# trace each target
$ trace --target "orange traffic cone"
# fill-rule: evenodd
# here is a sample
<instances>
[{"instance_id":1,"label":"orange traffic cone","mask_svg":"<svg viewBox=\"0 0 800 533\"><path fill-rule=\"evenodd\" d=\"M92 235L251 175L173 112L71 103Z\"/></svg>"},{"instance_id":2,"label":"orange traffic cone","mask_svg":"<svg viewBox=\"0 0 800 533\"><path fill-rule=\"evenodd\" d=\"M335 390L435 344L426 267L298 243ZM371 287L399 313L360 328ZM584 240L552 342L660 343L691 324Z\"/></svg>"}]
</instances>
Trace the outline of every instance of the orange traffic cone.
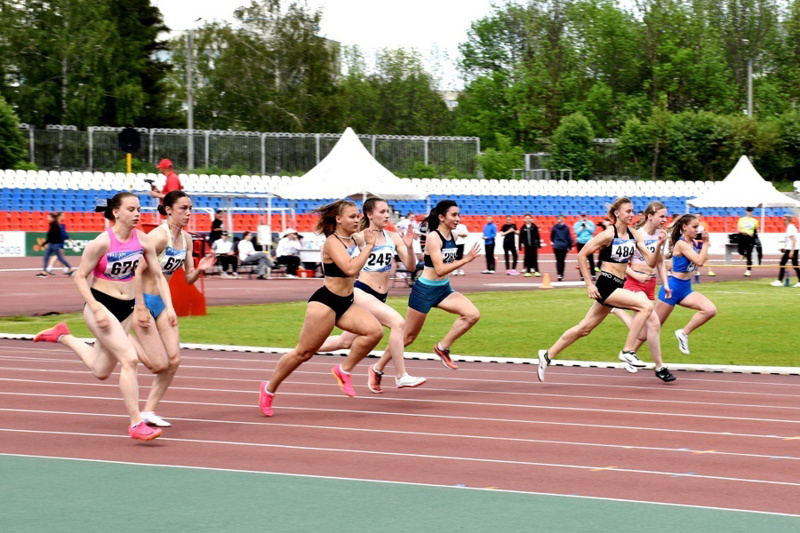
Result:
<instances>
[{"instance_id":1,"label":"orange traffic cone","mask_svg":"<svg viewBox=\"0 0 800 533\"><path fill-rule=\"evenodd\" d=\"M542 289L550 289L554 288L552 287L550 278L549 273L544 273L543 275L543 279L542 283L539 288Z\"/></svg>"}]
</instances>

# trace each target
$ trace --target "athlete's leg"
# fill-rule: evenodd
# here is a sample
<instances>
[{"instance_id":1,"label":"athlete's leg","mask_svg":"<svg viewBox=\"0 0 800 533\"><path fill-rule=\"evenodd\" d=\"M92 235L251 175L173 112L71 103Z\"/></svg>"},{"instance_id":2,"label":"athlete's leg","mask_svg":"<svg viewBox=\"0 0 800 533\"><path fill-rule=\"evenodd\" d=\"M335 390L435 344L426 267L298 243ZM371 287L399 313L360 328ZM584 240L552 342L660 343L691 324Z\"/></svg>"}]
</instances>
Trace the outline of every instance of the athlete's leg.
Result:
<instances>
[{"instance_id":1,"label":"athlete's leg","mask_svg":"<svg viewBox=\"0 0 800 533\"><path fill-rule=\"evenodd\" d=\"M580 323L564 332L554 345L548 349L548 356L551 360L558 355L563 350L579 339L588 335L603 321L610 312L611 308L594 301L592 305L584 318Z\"/></svg>"},{"instance_id":2,"label":"athlete's leg","mask_svg":"<svg viewBox=\"0 0 800 533\"><path fill-rule=\"evenodd\" d=\"M143 411L154 412L174 378L180 364L180 338L178 326L172 326L169 322L167 314L162 312L156 320L156 324L158 334L163 343L163 346L166 351L166 358L167 364L165 369L156 374L152 387Z\"/></svg>"},{"instance_id":3,"label":"athlete's leg","mask_svg":"<svg viewBox=\"0 0 800 533\"><path fill-rule=\"evenodd\" d=\"M333 335L328 337L318 351L321 352L330 352L338 350L349 349L352 345L353 341L357 338L357 335L351 332L345 331L340 335Z\"/></svg>"},{"instance_id":4,"label":"athlete's leg","mask_svg":"<svg viewBox=\"0 0 800 533\"><path fill-rule=\"evenodd\" d=\"M342 329L354 333L358 336L353 343L350 352L341 367L346 372L351 372L356 365L379 343L383 336L383 329L381 325L375 317L359 305L354 303L339 319L335 324Z\"/></svg>"},{"instance_id":5,"label":"athlete's leg","mask_svg":"<svg viewBox=\"0 0 800 533\"><path fill-rule=\"evenodd\" d=\"M356 302L376 318L382 326L390 328L390 333L387 347L380 359L374 366L377 371L382 372L391 359L394 363L396 377L400 378L405 374L404 355L404 334L405 322L402 316L390 306L367 294L360 297L356 295Z\"/></svg>"},{"instance_id":6,"label":"athlete's leg","mask_svg":"<svg viewBox=\"0 0 800 533\"><path fill-rule=\"evenodd\" d=\"M694 314L687 324L683 329L684 333L688 335L692 332L715 316L717 312L716 306L706 297L702 294L694 291L682 300L679 305L699 311Z\"/></svg>"},{"instance_id":7,"label":"athlete's leg","mask_svg":"<svg viewBox=\"0 0 800 533\"><path fill-rule=\"evenodd\" d=\"M628 351L634 351L637 344L637 339L648 318L653 311L653 305L644 293L630 291L626 289L616 289L606 300L606 304L615 307L629 309L634 312L632 321L623 350Z\"/></svg>"},{"instance_id":8,"label":"athlete's leg","mask_svg":"<svg viewBox=\"0 0 800 533\"><path fill-rule=\"evenodd\" d=\"M440 342L442 348L449 349L455 341L463 335L479 321L480 317L480 312L470 300L459 292L453 292L437 305L438 308L453 314L458 314L459 318L454 323L449 331Z\"/></svg>"},{"instance_id":9,"label":"athlete's leg","mask_svg":"<svg viewBox=\"0 0 800 533\"><path fill-rule=\"evenodd\" d=\"M298 343L295 348L281 357L266 388L268 392L275 393L280 384L298 367L304 362L310 359L319 349L335 326L335 312L328 306L319 302L313 301L308 303L303 325L300 334Z\"/></svg>"}]
</instances>

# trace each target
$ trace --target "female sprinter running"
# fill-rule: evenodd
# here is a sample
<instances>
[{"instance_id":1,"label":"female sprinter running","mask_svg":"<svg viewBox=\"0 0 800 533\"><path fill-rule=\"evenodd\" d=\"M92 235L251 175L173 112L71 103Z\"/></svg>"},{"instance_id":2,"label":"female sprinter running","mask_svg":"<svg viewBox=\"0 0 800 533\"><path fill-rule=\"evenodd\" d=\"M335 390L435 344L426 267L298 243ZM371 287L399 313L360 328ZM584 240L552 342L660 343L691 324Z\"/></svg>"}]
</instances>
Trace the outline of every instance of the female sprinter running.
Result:
<instances>
[{"instance_id":1,"label":"female sprinter running","mask_svg":"<svg viewBox=\"0 0 800 533\"><path fill-rule=\"evenodd\" d=\"M140 361L156 376L141 416L145 423L159 427L171 427L170 423L155 414L155 410L170 384L180 364L180 342L177 324L172 324L165 311L165 302L158 293L158 280L153 269L141 262L137 274L143 282L137 286L144 294L137 294L137 299L147 306L135 308L132 328L136 336L135 341ZM148 238L155 248L161 273L168 281L180 267L184 267L186 283L191 285L199 279L200 273L215 264L215 254L209 254L200 260L196 269L192 256L192 239L184 229L191 219L192 201L184 191L176 190L166 194L157 211L168 219L148 234ZM157 335L148 334L154 328Z\"/></svg>"},{"instance_id":2,"label":"female sprinter running","mask_svg":"<svg viewBox=\"0 0 800 533\"><path fill-rule=\"evenodd\" d=\"M370 229L364 230L364 247L359 255L353 257L360 248L353 235L358 231L359 213L355 204L347 200L339 200L317 209L320 219L314 231L324 233L327 238L322 247L321 255L325 284L310 297L298 345L291 351L281 357L269 382L262 382L260 386L259 407L264 416L273 416L272 402L278 387L292 372L316 353L336 326L357 336L344 363L334 366L332 371L344 393L351 397L356 395L351 378L351 371L377 344L383 336L382 326L374 316L354 302L354 285L358 274L367 262L375 245L375 232Z\"/></svg>"},{"instance_id":3,"label":"female sprinter running","mask_svg":"<svg viewBox=\"0 0 800 533\"><path fill-rule=\"evenodd\" d=\"M424 270L412 288L409 298L404 335L404 346L408 346L415 340L422 328L431 308L436 307L459 316L449 331L441 341L434 345L434 353L439 356L445 367L454 370L458 368L450 356L450 348L454 342L475 325L480 318L480 313L471 301L450 287L449 275L477 258L479 247L477 243L461 260L456 260L457 249L454 232L460 220L460 214L458 206L454 200L441 200L426 218L428 226L427 239L424 250ZM388 358L393 346L389 345L383 357Z\"/></svg>"},{"instance_id":4,"label":"female sprinter running","mask_svg":"<svg viewBox=\"0 0 800 533\"><path fill-rule=\"evenodd\" d=\"M386 303L393 259L397 254L408 271L414 271L417 260L413 250L413 232L409 231L401 238L398 233L385 230L389 220L390 211L386 200L373 197L364 201L360 230L374 231L376 240L367 261L354 285L354 301L378 319L382 326L390 328L389 344L392 349L384 354L378 362L369 367L368 387L370 391L377 394L382 393L381 382L384 368L391 358L394 362L395 372L395 383L398 388L409 387L417 387L425 383L427 379L410 376L406 371L404 362L403 332L405 323L401 315ZM355 333L345 332L341 335L329 337L318 351L323 352L350 348L356 337Z\"/></svg>"},{"instance_id":5,"label":"female sprinter running","mask_svg":"<svg viewBox=\"0 0 800 533\"><path fill-rule=\"evenodd\" d=\"M659 261L654 269L649 266L637 249L627 267L624 288L633 292L643 292L651 302L655 301L656 276L659 276L668 294L672 294L667 281L666 268L663 261ZM676 379L663 364L660 340L660 332L661 326L657 313L651 313L639 334L633 350L638 350L646 339L655 365L655 376L665 382L670 382ZM644 217L635 227L641 231L645 246L651 253L655 254L659 233L667 219L667 211L664 205L658 201L652 201L644 211ZM632 325L632 318L624 309L613 308L611 312L620 318L630 329ZM637 372L638 368L626 363L625 368L630 372Z\"/></svg>"},{"instance_id":6,"label":"female sprinter running","mask_svg":"<svg viewBox=\"0 0 800 533\"><path fill-rule=\"evenodd\" d=\"M547 350L540 350L538 354L539 362L537 371L539 380L544 381L547 367L555 356L580 338L588 335L608 315L612 308L631 309L634 313L631 326L624 346L619 355L620 360L634 367L641 368L645 366L638 358L634 349L639 333L654 309L644 294L624 289L626 267L635 251L639 252L651 269L660 261L662 245L667 235L661 232L656 243L656 252L652 253L646 247L640 231L629 227L634 215L633 205L628 197L620 197L612 204L607 214L612 224L589 241L578 254L579 265L590 298L595 300L586 316L579 324L568 330ZM592 282L587 257L599 249L602 266L596 284Z\"/></svg>"},{"instance_id":7,"label":"female sprinter running","mask_svg":"<svg viewBox=\"0 0 800 533\"><path fill-rule=\"evenodd\" d=\"M155 286L165 303L166 322L176 326L177 318L173 309L168 284L158 268L158 261L154 247L144 233L136 229L140 216L139 198L128 192L117 193L108 203L103 216L114 222L113 226L96 237L84 250L75 280L79 292L85 301L84 316L86 324L96 340L92 348L69 333L66 323L62 323L37 335L33 341L59 342L74 351L98 379L107 379L119 362L121 367L119 384L125 406L130 416L129 436L134 439L151 440L161 435L162 429L152 429L142 421L138 403L137 352L129 334L134 307L144 304L135 304L134 277L138 262L143 258L155 271ZM146 331L145 337L158 335L157 331ZM88 282L89 276L95 276L92 285Z\"/></svg>"},{"instance_id":8,"label":"female sprinter running","mask_svg":"<svg viewBox=\"0 0 800 533\"><path fill-rule=\"evenodd\" d=\"M688 335L715 316L717 312L715 305L706 297L699 293L693 292L691 279L696 268L704 265L707 259L709 239L707 231L702 234L702 247L700 251L694 246L694 240L697 236L699 223L695 215L687 214L679 218L673 227L670 239L670 245L672 261L672 273L667 284L661 288L655 310L663 326L677 304L697 311L683 328L675 331L680 351L684 354L689 354ZM671 294L667 292L667 288L671 289Z\"/></svg>"}]
</instances>

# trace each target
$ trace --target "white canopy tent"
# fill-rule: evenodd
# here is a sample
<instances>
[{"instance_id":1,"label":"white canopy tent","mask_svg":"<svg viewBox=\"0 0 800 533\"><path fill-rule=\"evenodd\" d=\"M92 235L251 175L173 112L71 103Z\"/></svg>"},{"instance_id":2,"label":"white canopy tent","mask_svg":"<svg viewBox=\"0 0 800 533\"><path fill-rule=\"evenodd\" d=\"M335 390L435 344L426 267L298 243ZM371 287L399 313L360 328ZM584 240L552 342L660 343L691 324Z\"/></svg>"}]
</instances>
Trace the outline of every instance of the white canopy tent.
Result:
<instances>
[{"instance_id":1,"label":"white canopy tent","mask_svg":"<svg viewBox=\"0 0 800 533\"><path fill-rule=\"evenodd\" d=\"M400 179L374 159L358 138L352 128L348 127L328 155L318 164L302 177L276 191L277 196L287 199L319 199L353 197L365 199L370 196L376 196L388 199L425 199L428 195L423 191Z\"/></svg>"},{"instance_id":2,"label":"white canopy tent","mask_svg":"<svg viewBox=\"0 0 800 533\"><path fill-rule=\"evenodd\" d=\"M698 207L761 207L761 227L764 228L764 207L786 207L796 210L800 209L800 202L780 192L769 182L763 179L753 166L748 157L743 155L729 174L713 189L698 197L687 201L687 212L689 206Z\"/></svg>"}]
</instances>

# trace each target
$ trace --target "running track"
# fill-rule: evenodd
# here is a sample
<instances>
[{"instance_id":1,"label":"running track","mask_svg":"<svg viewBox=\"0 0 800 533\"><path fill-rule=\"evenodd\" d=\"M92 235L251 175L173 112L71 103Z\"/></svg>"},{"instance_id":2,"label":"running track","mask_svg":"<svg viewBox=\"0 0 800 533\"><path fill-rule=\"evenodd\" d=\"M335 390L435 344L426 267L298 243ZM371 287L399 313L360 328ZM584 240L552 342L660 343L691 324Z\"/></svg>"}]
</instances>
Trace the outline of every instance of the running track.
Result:
<instances>
[{"instance_id":1,"label":"running track","mask_svg":"<svg viewBox=\"0 0 800 533\"><path fill-rule=\"evenodd\" d=\"M159 412L175 424L152 443L136 443L125 437L126 421L115 375L104 383L94 379L72 353L60 346L10 340L0 341L0 454L75 458L390 481L655 502L797 515L800 487L800 382L793 376L677 372L678 382L665 386L646 370L634 375L615 369L550 367L546 384L537 383L534 365L463 363L458 371L450 371L433 361L409 361L409 371L430 378L421 389L386 388L384 395L373 395L366 389L363 363L356 371L357 398L342 395L329 370L338 357L318 356L295 372L278 392L274 418L263 418L257 408L257 384L270 375L279 356L271 354L184 350L181 368ZM145 395L152 378L140 368L141 396Z\"/></svg>"}]
</instances>

